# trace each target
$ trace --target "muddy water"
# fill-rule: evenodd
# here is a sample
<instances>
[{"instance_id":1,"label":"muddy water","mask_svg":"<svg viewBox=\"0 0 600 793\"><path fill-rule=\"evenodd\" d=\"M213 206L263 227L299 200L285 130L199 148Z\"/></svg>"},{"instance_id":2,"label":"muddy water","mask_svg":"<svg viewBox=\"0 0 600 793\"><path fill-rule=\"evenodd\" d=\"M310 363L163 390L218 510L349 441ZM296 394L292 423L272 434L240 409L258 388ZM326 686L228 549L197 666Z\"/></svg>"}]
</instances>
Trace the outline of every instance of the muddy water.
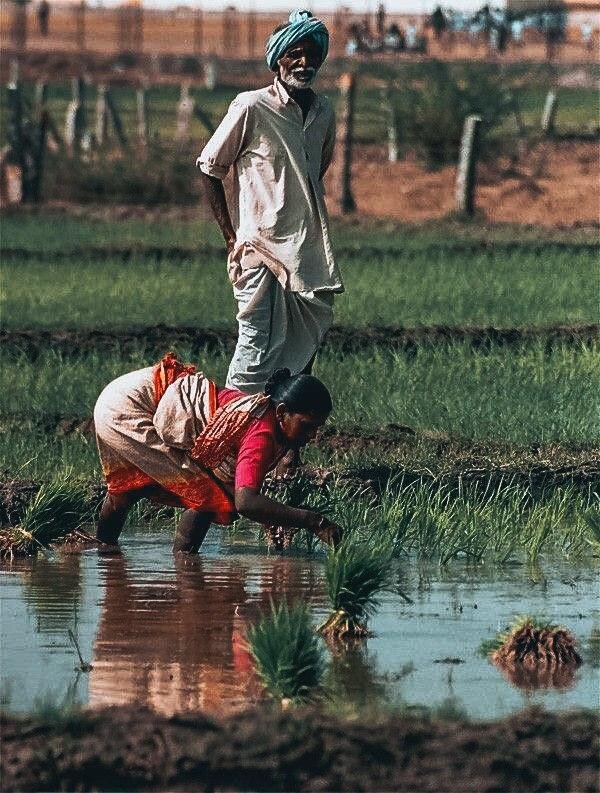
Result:
<instances>
[{"instance_id":1,"label":"muddy water","mask_svg":"<svg viewBox=\"0 0 600 793\"><path fill-rule=\"evenodd\" d=\"M202 707L220 713L242 707L260 695L244 645L245 626L273 599L298 597L311 601L316 621L326 617L322 558L267 556L250 535L230 539L225 531L211 530L201 557L173 560L168 533L131 530L123 539L121 554L109 555L93 550L2 566L1 635L2 698L12 710L28 710L46 702L75 702L93 706L139 702L166 713ZM329 684L341 704L379 708L395 705L461 708L473 717L493 718L536 702L552 709L599 705L600 621L596 570L556 562L533 574L524 567L474 571L456 563L445 572L433 565L404 562L397 565L398 592L386 593L372 625L374 635L362 650L330 656ZM529 692L516 688L476 650L516 614L542 614L569 626L578 637L585 662L568 689ZM70 627L78 637L83 657L94 666L89 673L75 672L76 655L67 635Z\"/></svg>"}]
</instances>

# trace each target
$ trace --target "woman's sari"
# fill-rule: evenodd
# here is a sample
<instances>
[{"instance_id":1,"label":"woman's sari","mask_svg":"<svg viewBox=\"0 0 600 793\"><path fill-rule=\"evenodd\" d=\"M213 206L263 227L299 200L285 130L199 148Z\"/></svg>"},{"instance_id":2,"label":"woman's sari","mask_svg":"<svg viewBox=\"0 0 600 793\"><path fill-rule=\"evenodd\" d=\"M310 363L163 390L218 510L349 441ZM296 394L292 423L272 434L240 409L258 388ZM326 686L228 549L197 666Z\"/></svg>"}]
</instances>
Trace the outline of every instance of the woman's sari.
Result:
<instances>
[{"instance_id":1,"label":"woman's sari","mask_svg":"<svg viewBox=\"0 0 600 793\"><path fill-rule=\"evenodd\" d=\"M158 365L127 374L110 383L99 397L94 413L98 450L109 493L119 493L146 488L153 501L213 513L214 523L229 524L236 518L233 490L236 463L241 441L253 422L260 419L270 406L270 398L264 394L242 395L218 407L217 385L192 366L180 363L173 354L167 354ZM276 465L280 455L270 463L272 468Z\"/></svg>"}]
</instances>

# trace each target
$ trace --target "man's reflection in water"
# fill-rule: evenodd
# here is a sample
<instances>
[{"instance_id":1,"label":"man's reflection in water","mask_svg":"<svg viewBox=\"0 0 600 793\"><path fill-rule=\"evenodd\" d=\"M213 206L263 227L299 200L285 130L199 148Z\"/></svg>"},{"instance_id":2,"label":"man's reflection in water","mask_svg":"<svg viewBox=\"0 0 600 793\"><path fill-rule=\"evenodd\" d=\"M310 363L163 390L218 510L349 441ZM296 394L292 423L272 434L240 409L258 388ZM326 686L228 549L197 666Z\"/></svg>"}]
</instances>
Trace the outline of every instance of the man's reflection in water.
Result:
<instances>
[{"instance_id":1,"label":"man's reflection in water","mask_svg":"<svg viewBox=\"0 0 600 793\"><path fill-rule=\"evenodd\" d=\"M251 570L238 559L225 557L209 561L180 554L175 559L175 578L167 574L162 581L133 575L124 556L119 552L104 556L100 566L105 592L89 682L90 706L130 703L145 704L166 715L179 711L203 709L221 713L244 707L261 694L245 644L247 623L269 608L270 599L304 597L314 584L314 574L292 559L278 558L268 560L268 569L256 570L257 591L247 594L245 586ZM256 567L265 565L263 557Z\"/></svg>"}]
</instances>

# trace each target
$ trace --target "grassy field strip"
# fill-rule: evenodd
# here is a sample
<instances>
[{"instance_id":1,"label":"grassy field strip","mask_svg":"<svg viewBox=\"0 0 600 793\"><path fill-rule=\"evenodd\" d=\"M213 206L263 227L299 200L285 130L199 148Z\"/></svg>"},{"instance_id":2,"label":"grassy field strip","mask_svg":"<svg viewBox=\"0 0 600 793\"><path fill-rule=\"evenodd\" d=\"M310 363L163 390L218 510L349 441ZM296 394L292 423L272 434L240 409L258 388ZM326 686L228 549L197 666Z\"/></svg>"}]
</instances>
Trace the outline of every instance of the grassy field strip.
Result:
<instances>
[{"instance_id":1,"label":"grassy field strip","mask_svg":"<svg viewBox=\"0 0 600 793\"><path fill-rule=\"evenodd\" d=\"M508 480L459 486L436 481L407 481L401 477L390 480L378 497L358 485L336 478L320 484L303 474L282 484L270 484L268 492L289 504L303 504L328 514L351 535L353 544L367 543L376 551L394 556L409 554L437 560L443 565L456 558L466 558L476 563L489 562L504 564L524 559L535 565L542 553L561 553L571 559L588 558L600 550L600 519L598 513L597 495L582 492L570 486L539 490ZM18 524L42 483L29 480L0 485L0 522L11 525ZM84 483L79 470L78 476L70 478L72 493L81 503L81 512L91 516L91 508L98 506L104 492L101 484ZM301 532L291 546L309 552L315 549L314 538ZM167 530L173 529L168 515L160 513L152 517ZM60 479L47 481L46 489L66 490ZM136 513L136 519L143 522L148 509L144 507Z\"/></svg>"},{"instance_id":2,"label":"grassy field strip","mask_svg":"<svg viewBox=\"0 0 600 793\"><path fill-rule=\"evenodd\" d=\"M561 323L593 323L598 321L597 295L590 285L596 259L592 252L549 254L545 256L516 252L509 255L425 253L405 258L399 255L358 258L341 266L347 291L336 299L335 316L337 324L359 326L469 325L507 327ZM235 304L222 257L157 262L135 257L125 263L121 260L20 261L4 256L2 268L5 286L2 307L3 326L11 328L74 328L131 327L161 324L201 327L230 327L234 324Z\"/></svg>"},{"instance_id":3,"label":"grassy field strip","mask_svg":"<svg viewBox=\"0 0 600 793\"><path fill-rule=\"evenodd\" d=\"M168 249L175 248L193 251L204 248L223 251L223 242L216 223L200 214L203 207L198 207L198 216L190 220L181 219L162 209L148 216L110 217L111 206L80 215L49 209L19 208L18 212L4 212L2 220L2 247L28 251L51 252L94 247L100 249L138 247ZM352 250L371 248L376 251L384 250L430 250L437 247L447 249L463 246L476 245L483 249L512 250L517 249L543 251L546 245L571 246L586 245L592 251L598 247L597 229L582 228L555 230L509 224L491 226L455 221L433 221L415 226L385 220L369 219L368 224L355 219L333 218L331 229L334 246Z\"/></svg>"},{"instance_id":4,"label":"grassy field strip","mask_svg":"<svg viewBox=\"0 0 600 793\"><path fill-rule=\"evenodd\" d=\"M495 347L483 352L458 344L416 350L414 356L380 348L347 355L326 348L318 357L315 372L331 388L336 408L331 420L339 427L359 425L375 429L389 423L444 432L467 439L482 439L520 443L559 443L589 446L600 438L598 403L600 363L596 345L558 345L549 352L541 342L514 348ZM34 417L52 415L90 415L95 400L105 384L122 373L154 362L156 358L138 350L126 355L90 353L86 355L65 357L53 350L45 350L32 362L25 356L1 352L0 362L11 375L11 387L2 392L0 412L5 418L16 412ZM224 350L197 361L200 368L218 381L223 383L230 355ZM178 350L183 360L194 360L190 350Z\"/></svg>"}]
</instances>

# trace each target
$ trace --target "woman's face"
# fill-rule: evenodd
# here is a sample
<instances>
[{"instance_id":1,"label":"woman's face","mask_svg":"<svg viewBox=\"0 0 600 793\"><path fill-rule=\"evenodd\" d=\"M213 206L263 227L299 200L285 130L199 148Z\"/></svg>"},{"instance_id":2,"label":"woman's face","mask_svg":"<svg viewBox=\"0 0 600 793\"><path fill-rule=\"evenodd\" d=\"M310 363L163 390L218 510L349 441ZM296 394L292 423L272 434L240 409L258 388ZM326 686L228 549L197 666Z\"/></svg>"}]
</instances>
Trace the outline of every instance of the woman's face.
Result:
<instances>
[{"instance_id":1,"label":"woman's face","mask_svg":"<svg viewBox=\"0 0 600 793\"><path fill-rule=\"evenodd\" d=\"M325 423L327 416L308 413L296 413L288 411L284 404L281 403L276 406L276 416L280 432L286 445L291 448L300 448L312 440L315 436L319 428Z\"/></svg>"}]
</instances>

